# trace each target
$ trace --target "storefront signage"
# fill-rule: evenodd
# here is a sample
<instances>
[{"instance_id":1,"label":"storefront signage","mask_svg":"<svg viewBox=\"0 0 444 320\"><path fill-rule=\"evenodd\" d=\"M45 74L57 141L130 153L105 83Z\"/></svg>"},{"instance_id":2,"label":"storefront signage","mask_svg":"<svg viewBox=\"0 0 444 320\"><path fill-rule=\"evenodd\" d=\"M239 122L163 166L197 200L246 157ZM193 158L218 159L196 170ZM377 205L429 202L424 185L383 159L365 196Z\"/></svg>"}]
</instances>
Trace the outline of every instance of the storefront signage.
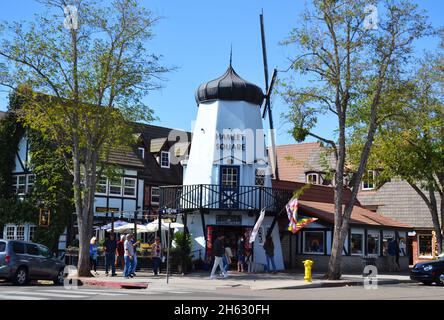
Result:
<instances>
[{"instance_id":1,"label":"storefront signage","mask_svg":"<svg viewBox=\"0 0 444 320\"><path fill-rule=\"evenodd\" d=\"M224 215L217 215L216 218L216 224L219 225L235 225L237 226L242 225L242 216Z\"/></svg>"},{"instance_id":2,"label":"storefront signage","mask_svg":"<svg viewBox=\"0 0 444 320\"><path fill-rule=\"evenodd\" d=\"M102 213L111 212L118 212L119 210L119 208L113 208L101 207L97 207L96 210L96 212Z\"/></svg>"},{"instance_id":3,"label":"storefront signage","mask_svg":"<svg viewBox=\"0 0 444 320\"><path fill-rule=\"evenodd\" d=\"M216 149L221 150L245 150L244 135L240 134L234 134L229 133L225 134L216 134Z\"/></svg>"}]
</instances>

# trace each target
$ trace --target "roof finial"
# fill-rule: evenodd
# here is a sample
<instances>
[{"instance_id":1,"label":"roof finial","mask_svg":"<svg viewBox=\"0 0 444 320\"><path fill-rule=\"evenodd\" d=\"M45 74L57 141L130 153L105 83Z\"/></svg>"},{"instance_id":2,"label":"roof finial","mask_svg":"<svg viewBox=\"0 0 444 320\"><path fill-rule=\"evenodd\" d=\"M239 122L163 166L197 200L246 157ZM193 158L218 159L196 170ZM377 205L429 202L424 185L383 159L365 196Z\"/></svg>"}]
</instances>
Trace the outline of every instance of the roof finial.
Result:
<instances>
[{"instance_id":1,"label":"roof finial","mask_svg":"<svg viewBox=\"0 0 444 320\"><path fill-rule=\"evenodd\" d=\"M230 54L230 67L232 67L232 45L231 43Z\"/></svg>"}]
</instances>

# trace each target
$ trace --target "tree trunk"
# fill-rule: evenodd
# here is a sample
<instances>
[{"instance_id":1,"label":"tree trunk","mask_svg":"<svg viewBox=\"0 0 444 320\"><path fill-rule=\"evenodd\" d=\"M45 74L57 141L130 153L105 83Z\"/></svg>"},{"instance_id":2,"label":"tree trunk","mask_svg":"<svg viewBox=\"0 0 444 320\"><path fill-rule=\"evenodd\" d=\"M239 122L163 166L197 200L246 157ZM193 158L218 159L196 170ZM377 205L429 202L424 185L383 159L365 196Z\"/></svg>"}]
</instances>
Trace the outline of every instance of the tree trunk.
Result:
<instances>
[{"instance_id":1,"label":"tree trunk","mask_svg":"<svg viewBox=\"0 0 444 320\"><path fill-rule=\"evenodd\" d=\"M81 221L83 219L78 219L79 228L79 242L80 246L79 250L78 267L77 265L78 271L78 276L83 277L92 277L91 270L89 249L90 237L90 229L87 222L86 224Z\"/></svg>"}]
</instances>

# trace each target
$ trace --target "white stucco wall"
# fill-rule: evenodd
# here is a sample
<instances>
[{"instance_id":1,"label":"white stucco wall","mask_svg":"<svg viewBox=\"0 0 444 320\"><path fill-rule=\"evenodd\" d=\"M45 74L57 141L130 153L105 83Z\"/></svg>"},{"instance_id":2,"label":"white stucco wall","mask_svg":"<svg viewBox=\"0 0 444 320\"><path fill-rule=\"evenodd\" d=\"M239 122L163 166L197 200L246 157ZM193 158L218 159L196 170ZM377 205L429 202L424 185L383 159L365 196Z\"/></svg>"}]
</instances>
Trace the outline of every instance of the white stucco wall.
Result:
<instances>
[{"instance_id":1,"label":"white stucco wall","mask_svg":"<svg viewBox=\"0 0 444 320\"><path fill-rule=\"evenodd\" d=\"M264 167L267 160L264 141L262 120L259 106L243 101L216 101L200 104L194 128L192 145L184 179L184 185L201 184L219 184L219 165L240 165L240 185L251 186L255 184L255 168ZM235 140L234 141L216 139L216 133L220 134L229 133L245 135L242 141ZM219 143L226 144L232 143L245 145L245 150L216 148ZM268 176L266 180L266 186L271 186L271 181Z\"/></svg>"}]
</instances>

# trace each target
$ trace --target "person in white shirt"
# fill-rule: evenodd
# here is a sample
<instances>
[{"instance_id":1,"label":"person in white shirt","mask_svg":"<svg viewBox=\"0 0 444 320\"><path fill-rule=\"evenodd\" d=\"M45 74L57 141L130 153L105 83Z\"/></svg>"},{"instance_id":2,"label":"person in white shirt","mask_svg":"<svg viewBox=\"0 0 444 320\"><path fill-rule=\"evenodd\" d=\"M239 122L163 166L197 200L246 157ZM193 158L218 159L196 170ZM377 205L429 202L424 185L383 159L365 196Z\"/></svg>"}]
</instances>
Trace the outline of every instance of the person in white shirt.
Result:
<instances>
[{"instance_id":1,"label":"person in white shirt","mask_svg":"<svg viewBox=\"0 0 444 320\"><path fill-rule=\"evenodd\" d=\"M124 244L124 251L125 249L124 258L125 259L124 276L125 278L129 278L132 277L131 273L133 268L134 254L134 249L133 245L131 241L134 235L131 234L127 235L126 240Z\"/></svg>"}]
</instances>

